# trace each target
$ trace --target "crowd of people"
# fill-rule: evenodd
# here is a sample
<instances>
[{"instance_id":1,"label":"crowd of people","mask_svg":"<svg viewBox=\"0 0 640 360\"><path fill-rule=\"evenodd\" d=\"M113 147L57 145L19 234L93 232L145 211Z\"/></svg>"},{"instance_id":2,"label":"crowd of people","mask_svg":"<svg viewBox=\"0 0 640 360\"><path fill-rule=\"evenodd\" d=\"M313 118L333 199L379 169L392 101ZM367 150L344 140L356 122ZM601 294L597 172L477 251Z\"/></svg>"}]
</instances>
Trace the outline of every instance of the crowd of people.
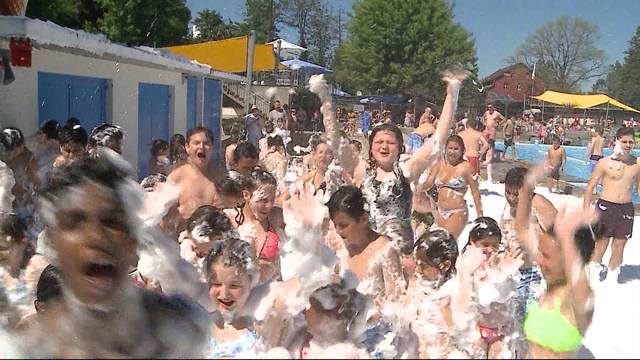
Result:
<instances>
[{"instance_id":1,"label":"crowd of people","mask_svg":"<svg viewBox=\"0 0 640 360\"><path fill-rule=\"evenodd\" d=\"M35 136L26 140L19 128L7 127L0 134L1 153L0 172L0 275L1 353L14 357L127 357L430 358L571 358L580 347L595 310L591 285L602 277L615 282L633 226L632 184L640 182L640 163L631 154L634 133L625 127L616 134L616 150L612 156L598 158L597 143L589 154L595 168L581 208L557 207L534 189L556 164L556 153L550 155L545 165L511 168L504 179L505 208L500 219L484 216L478 177L483 153L490 167L498 123L505 123L513 139L516 125L489 106L484 116L484 131L477 131L474 118L457 127L455 119L458 93L467 73L456 67L443 74L446 94L440 113L422 116L406 144L400 127L385 120L371 126L366 146L339 127L328 86L321 76L311 78L310 87L322 100L323 131L312 135L307 146L292 144L291 131L298 131L277 102L263 129L252 115L232 130L233 143L223 150L224 170L211 162L216 148L210 128L199 126L151 145L150 174L140 181L130 165L121 157L123 132L118 126L103 123L88 134L76 118L61 126L54 121L46 122ZM595 208L591 205L594 186L601 182L603 189ZM607 267L600 263L609 243L613 253Z\"/></svg>"}]
</instances>

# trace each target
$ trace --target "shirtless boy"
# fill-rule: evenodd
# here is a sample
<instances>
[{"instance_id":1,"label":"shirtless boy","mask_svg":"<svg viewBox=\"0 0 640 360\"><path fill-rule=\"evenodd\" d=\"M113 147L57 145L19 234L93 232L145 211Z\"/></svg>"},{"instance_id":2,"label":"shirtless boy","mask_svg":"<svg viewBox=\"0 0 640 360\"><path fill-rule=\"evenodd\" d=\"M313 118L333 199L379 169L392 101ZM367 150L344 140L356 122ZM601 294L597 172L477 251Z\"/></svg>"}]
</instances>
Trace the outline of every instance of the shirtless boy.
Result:
<instances>
[{"instance_id":1,"label":"shirtless boy","mask_svg":"<svg viewBox=\"0 0 640 360\"><path fill-rule=\"evenodd\" d=\"M465 154L467 161L474 167L476 176L480 174L480 164L479 159L490 147L490 145L480 131L476 130L476 120L470 117L467 121L467 128L457 134L463 139L466 151Z\"/></svg>"},{"instance_id":2,"label":"shirtless boy","mask_svg":"<svg viewBox=\"0 0 640 360\"><path fill-rule=\"evenodd\" d=\"M178 231L176 234L183 230L182 228L195 209L203 205L211 205L219 207L221 199L218 193L210 166L210 160L213 146L212 142L213 138L211 131L205 127L198 126L188 131L187 136L187 143L185 147L188 155L188 162L172 172L166 182L176 184L179 188L179 194L177 208L180 218L176 229L169 229L165 228L166 231ZM165 218L165 222L169 219Z\"/></svg>"},{"instance_id":3,"label":"shirtless boy","mask_svg":"<svg viewBox=\"0 0 640 360\"><path fill-rule=\"evenodd\" d=\"M602 126L598 126L592 133L592 138L587 150L585 161L586 164L589 164L590 171L592 174L598 161L603 158L603 154L602 150L605 144L605 140L603 136L604 130Z\"/></svg>"},{"instance_id":4,"label":"shirtless boy","mask_svg":"<svg viewBox=\"0 0 640 360\"><path fill-rule=\"evenodd\" d=\"M550 147L546 156L546 164L548 176L547 177L547 185L549 192L553 192L560 191L559 178L560 180L560 173L563 172L563 169L566 162L566 154L564 148L560 144L560 139L555 135L552 140L552 146ZM555 189L553 186L553 180L555 180Z\"/></svg>"},{"instance_id":5,"label":"shirtless boy","mask_svg":"<svg viewBox=\"0 0 640 360\"><path fill-rule=\"evenodd\" d=\"M599 223L602 233L595 246L590 265L590 274L597 275L602 267L601 263L604 253L613 238L610 261L607 269L612 273L612 280L617 280L619 274L626 242L631 239L634 219L634 207L631 201L633 184L640 186L640 161L630 154L634 146L634 132L632 128L620 128L616 133L616 142L620 144L621 151L598 161L584 193L584 207L591 206L592 194L597 183L602 180L602 192L599 199L596 203L596 209L599 213Z\"/></svg>"},{"instance_id":6,"label":"shirtless boy","mask_svg":"<svg viewBox=\"0 0 640 360\"><path fill-rule=\"evenodd\" d=\"M493 152L495 148L496 134L496 126L505 120L504 116L495 110L494 106L491 104L489 104L483 118L485 129L483 133L490 146L486 154L486 159L485 163L487 166L487 172L488 180L492 182L492 172Z\"/></svg>"},{"instance_id":7,"label":"shirtless boy","mask_svg":"<svg viewBox=\"0 0 640 360\"><path fill-rule=\"evenodd\" d=\"M515 117L511 116L507 121L504 128L504 144L505 148L502 156L503 160L509 147L512 149L511 156L512 161L515 161L516 157L516 147L514 143L515 127Z\"/></svg>"}]
</instances>

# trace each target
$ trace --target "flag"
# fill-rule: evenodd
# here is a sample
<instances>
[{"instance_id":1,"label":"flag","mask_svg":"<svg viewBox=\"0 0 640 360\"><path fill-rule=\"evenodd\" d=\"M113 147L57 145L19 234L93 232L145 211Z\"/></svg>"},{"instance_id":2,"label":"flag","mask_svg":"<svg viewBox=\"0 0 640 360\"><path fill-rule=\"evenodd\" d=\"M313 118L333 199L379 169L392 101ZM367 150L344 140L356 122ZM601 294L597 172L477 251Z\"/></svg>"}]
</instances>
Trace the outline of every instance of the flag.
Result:
<instances>
[{"instance_id":1,"label":"flag","mask_svg":"<svg viewBox=\"0 0 640 360\"><path fill-rule=\"evenodd\" d=\"M531 79L533 80L535 79L536 63L534 63L532 74Z\"/></svg>"}]
</instances>

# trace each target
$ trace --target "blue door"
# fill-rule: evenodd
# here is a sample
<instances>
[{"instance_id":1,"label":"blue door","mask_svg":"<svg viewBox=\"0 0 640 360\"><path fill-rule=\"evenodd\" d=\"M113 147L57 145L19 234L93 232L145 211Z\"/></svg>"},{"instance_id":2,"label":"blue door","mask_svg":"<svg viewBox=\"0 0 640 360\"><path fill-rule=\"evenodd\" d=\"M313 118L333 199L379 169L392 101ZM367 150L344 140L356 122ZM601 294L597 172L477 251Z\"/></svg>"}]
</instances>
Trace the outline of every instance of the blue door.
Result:
<instances>
[{"instance_id":1,"label":"blue door","mask_svg":"<svg viewBox=\"0 0 640 360\"><path fill-rule=\"evenodd\" d=\"M107 79L40 72L38 72L38 98L39 114L38 119L40 124L52 119L59 121L63 125L70 116L77 118L88 133L95 127L106 121L105 101L107 84Z\"/></svg>"},{"instance_id":2,"label":"blue door","mask_svg":"<svg viewBox=\"0 0 640 360\"><path fill-rule=\"evenodd\" d=\"M139 83L138 120L138 177L142 178L148 175L149 167L148 167L151 156L150 150L152 140L157 139L169 140L169 108L170 94L169 87L165 85Z\"/></svg>"},{"instance_id":3,"label":"blue door","mask_svg":"<svg viewBox=\"0 0 640 360\"><path fill-rule=\"evenodd\" d=\"M197 108L198 100L197 96L198 82L198 78L189 76L187 82L187 117L186 130L187 132L191 129L195 127L197 123Z\"/></svg>"},{"instance_id":4,"label":"blue door","mask_svg":"<svg viewBox=\"0 0 640 360\"><path fill-rule=\"evenodd\" d=\"M215 166L220 166L222 157L221 154L221 122L222 102L221 83L219 80L209 79L204 79L203 125L211 130L213 134L213 146L212 161Z\"/></svg>"}]
</instances>

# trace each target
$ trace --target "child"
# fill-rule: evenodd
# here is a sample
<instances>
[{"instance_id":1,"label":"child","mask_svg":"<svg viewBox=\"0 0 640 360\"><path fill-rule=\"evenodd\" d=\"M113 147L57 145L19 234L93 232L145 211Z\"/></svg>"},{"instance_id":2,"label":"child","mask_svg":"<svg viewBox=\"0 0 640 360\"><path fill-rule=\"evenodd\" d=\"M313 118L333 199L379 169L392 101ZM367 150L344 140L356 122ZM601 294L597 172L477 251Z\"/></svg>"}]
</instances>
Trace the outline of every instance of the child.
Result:
<instances>
[{"instance_id":1,"label":"child","mask_svg":"<svg viewBox=\"0 0 640 360\"><path fill-rule=\"evenodd\" d=\"M547 185L549 192L560 192L560 187L559 183L560 175L564 170L564 166L566 162L566 154L564 148L561 146L559 137L555 136L552 139L552 145L549 149L545 159L548 174L547 179ZM555 189L553 186L553 180L555 180Z\"/></svg>"},{"instance_id":2,"label":"child","mask_svg":"<svg viewBox=\"0 0 640 360\"><path fill-rule=\"evenodd\" d=\"M66 125L59 131L60 154L56 159L53 165L54 168L61 167L70 163L87 155L86 145L87 147L88 138L86 130L79 125Z\"/></svg>"},{"instance_id":3,"label":"child","mask_svg":"<svg viewBox=\"0 0 640 360\"><path fill-rule=\"evenodd\" d=\"M149 174L161 174L168 175L170 171L170 161L168 155L169 145L167 141L160 139L154 139L151 145L151 157L149 161Z\"/></svg>"}]
</instances>

